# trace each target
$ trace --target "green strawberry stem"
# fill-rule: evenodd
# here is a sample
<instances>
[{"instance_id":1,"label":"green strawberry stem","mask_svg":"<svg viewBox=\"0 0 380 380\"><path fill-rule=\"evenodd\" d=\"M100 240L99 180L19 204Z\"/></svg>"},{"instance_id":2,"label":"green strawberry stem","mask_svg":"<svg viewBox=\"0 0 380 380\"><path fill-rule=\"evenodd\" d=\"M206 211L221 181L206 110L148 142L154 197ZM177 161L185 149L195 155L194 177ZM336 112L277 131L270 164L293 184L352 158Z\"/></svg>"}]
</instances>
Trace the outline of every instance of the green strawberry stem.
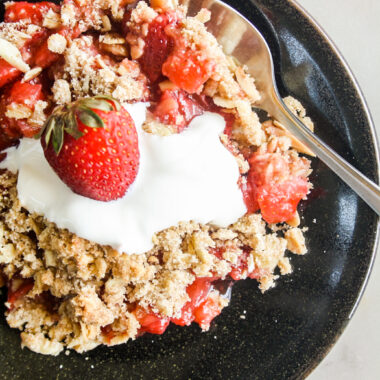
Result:
<instances>
[{"instance_id":1,"label":"green strawberry stem","mask_svg":"<svg viewBox=\"0 0 380 380\"><path fill-rule=\"evenodd\" d=\"M50 117L49 117L36 138L44 138L47 147L51 141L55 153L59 155L64 143L64 133L66 132L74 138L78 139L84 134L78 129L77 117L85 125L90 128L104 128L104 123L102 119L94 110L95 109L107 112L120 110L121 104L115 99L106 95L100 95L88 98L82 98L70 104L56 107Z\"/></svg>"}]
</instances>

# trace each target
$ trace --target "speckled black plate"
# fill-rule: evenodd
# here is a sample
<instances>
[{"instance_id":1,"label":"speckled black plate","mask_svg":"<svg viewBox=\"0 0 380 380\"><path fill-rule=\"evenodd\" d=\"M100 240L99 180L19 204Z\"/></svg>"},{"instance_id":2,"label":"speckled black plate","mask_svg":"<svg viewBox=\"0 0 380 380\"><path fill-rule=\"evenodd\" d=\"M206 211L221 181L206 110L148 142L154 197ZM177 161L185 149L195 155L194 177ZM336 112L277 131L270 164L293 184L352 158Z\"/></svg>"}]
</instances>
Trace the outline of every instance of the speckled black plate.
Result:
<instances>
[{"instance_id":1,"label":"speckled black plate","mask_svg":"<svg viewBox=\"0 0 380 380\"><path fill-rule=\"evenodd\" d=\"M19 333L7 326L3 316L0 317L0 377L4 379L138 379L188 379L222 378L227 379L287 379L304 378L319 362L332 346L351 317L366 282L373 259L377 238L377 216L319 160L314 160L312 180L315 186L309 200L302 205L305 226L309 226L307 237L309 252L306 256L293 258L294 274L279 279L277 287L261 295L254 280L241 281L234 286L231 304L213 324L209 332L203 334L197 326L185 328L172 325L163 336L146 335L133 342L112 348L101 347L83 355L72 353L51 358L20 349ZM292 94L305 104L317 127L317 134L366 175L378 181L378 161L374 133L369 114L355 81L337 52L313 21L296 4L283 0L237 0L228 2L254 23L262 31L269 42L277 64L276 71L282 94Z\"/></svg>"}]
</instances>

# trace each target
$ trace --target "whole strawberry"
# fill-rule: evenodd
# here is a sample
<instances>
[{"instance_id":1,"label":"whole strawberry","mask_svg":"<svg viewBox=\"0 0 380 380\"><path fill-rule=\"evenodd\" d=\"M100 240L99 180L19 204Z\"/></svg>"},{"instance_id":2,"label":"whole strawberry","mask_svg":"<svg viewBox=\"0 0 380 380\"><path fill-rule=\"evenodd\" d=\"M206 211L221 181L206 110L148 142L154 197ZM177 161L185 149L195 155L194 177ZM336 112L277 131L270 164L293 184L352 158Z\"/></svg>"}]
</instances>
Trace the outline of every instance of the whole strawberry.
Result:
<instances>
[{"instance_id":1,"label":"whole strawberry","mask_svg":"<svg viewBox=\"0 0 380 380\"><path fill-rule=\"evenodd\" d=\"M57 107L49 118L40 134L45 157L58 176L76 193L86 197L101 201L109 201L117 199L123 196L136 177L139 164L138 138L134 123L130 115L115 99L105 96L96 96L96 97L81 99L69 105Z\"/></svg>"}]
</instances>

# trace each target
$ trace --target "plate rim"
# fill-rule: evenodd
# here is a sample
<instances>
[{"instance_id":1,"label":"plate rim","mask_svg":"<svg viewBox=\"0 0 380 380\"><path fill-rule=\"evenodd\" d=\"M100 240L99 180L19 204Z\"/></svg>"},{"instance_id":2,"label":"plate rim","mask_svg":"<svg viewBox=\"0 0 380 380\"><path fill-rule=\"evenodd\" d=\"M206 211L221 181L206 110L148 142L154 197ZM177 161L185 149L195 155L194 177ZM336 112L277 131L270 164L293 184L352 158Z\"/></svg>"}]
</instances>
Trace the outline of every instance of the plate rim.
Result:
<instances>
[{"instance_id":1,"label":"plate rim","mask_svg":"<svg viewBox=\"0 0 380 380\"><path fill-rule=\"evenodd\" d=\"M288 3L306 19L327 44L333 53L340 62L343 68L348 76L356 91L362 105L364 113L368 122L368 128L373 144L373 148L376 160L377 170L377 178L374 182L379 184L380 176L380 158L379 154L380 148L380 144L373 119L369 107L359 83L356 77L344 56L333 40L312 14L308 11L296 0L288 0ZM356 312L368 285L377 255L379 249L380 235L380 218L378 215L376 226L377 228L372 252L370 260L363 283L361 285L359 292L345 324L338 330L328 346L326 346L322 357L318 358L310 363L311 364L304 374L306 378L317 368L330 352L336 344L349 324Z\"/></svg>"}]
</instances>

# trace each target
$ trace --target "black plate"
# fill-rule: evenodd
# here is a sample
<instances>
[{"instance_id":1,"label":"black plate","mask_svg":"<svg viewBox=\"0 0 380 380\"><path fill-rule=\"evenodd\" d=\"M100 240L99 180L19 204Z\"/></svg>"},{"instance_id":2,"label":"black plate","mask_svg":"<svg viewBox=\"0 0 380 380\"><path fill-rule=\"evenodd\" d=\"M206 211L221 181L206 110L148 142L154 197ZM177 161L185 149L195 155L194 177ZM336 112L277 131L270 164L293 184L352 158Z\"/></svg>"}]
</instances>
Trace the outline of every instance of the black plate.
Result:
<instances>
[{"instance_id":1,"label":"black plate","mask_svg":"<svg viewBox=\"0 0 380 380\"><path fill-rule=\"evenodd\" d=\"M163 336L146 335L133 342L112 348L101 347L81 356L72 352L69 356L49 357L35 354L26 349L21 350L18 332L9 328L2 315L0 322L0 377L6 379L45 378L73 379L160 378L177 379L231 378L284 379L304 378L319 362L332 346L349 320L356 306L368 276L377 242L377 217L358 197L318 160L314 160L312 180L315 187L308 201L302 206L305 225L310 226L307 236L309 252L306 256L292 258L294 273L279 280L277 287L261 295L254 280L242 281L235 285L231 305L217 318L209 332L203 334L195 325L187 328L171 326ZM305 104L317 127L317 134L357 168L374 180L378 181L378 160L373 129L368 112L356 84L338 54L312 20L295 5L284 0L228 1L254 23L264 33L272 48L282 95L293 94ZM246 319L239 318L245 312Z\"/></svg>"}]
</instances>

